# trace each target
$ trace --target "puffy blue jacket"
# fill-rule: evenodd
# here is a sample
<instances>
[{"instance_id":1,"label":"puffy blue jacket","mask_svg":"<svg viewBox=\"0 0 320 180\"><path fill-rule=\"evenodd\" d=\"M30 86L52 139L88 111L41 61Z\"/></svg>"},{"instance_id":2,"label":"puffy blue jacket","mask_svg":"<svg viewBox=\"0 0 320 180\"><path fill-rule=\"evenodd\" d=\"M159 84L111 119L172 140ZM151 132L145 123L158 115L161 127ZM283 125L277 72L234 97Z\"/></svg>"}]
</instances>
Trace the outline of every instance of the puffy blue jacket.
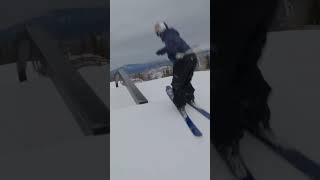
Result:
<instances>
[{"instance_id":1,"label":"puffy blue jacket","mask_svg":"<svg viewBox=\"0 0 320 180\"><path fill-rule=\"evenodd\" d=\"M161 33L160 36L165 45L166 46L158 51L161 54L165 54L166 52L168 57L174 64L176 61L176 56L175 58L177 52L183 53L190 49L190 46L182 39L177 31L173 28L170 28Z\"/></svg>"}]
</instances>

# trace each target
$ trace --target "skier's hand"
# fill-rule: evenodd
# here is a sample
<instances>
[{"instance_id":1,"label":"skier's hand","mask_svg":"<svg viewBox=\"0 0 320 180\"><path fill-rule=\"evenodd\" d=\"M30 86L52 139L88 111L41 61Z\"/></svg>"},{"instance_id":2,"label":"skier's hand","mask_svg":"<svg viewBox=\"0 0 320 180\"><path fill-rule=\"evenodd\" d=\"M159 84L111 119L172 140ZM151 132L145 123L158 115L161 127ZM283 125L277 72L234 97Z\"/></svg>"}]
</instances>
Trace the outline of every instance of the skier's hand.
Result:
<instances>
[{"instance_id":1,"label":"skier's hand","mask_svg":"<svg viewBox=\"0 0 320 180\"><path fill-rule=\"evenodd\" d=\"M184 57L184 53L176 53L176 59L178 60L183 58Z\"/></svg>"},{"instance_id":2,"label":"skier's hand","mask_svg":"<svg viewBox=\"0 0 320 180\"><path fill-rule=\"evenodd\" d=\"M157 51L156 54L157 55L164 55L165 53L164 49L161 49Z\"/></svg>"}]
</instances>

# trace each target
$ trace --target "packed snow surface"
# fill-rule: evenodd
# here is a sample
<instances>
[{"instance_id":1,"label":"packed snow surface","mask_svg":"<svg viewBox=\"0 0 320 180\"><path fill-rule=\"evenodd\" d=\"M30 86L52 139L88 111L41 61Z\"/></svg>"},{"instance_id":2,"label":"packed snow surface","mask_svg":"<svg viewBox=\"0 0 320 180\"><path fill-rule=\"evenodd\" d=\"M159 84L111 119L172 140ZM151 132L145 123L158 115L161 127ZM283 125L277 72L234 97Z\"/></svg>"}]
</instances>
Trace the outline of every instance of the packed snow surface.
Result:
<instances>
[{"instance_id":1,"label":"packed snow surface","mask_svg":"<svg viewBox=\"0 0 320 180\"><path fill-rule=\"evenodd\" d=\"M158 179L181 179L186 180L199 179L210 180L210 121L190 107L187 107L187 112L195 124L203 132L203 137L194 137L181 116L165 92L165 87L170 84L172 77L164 78L140 83L136 83L137 86L149 101L149 103L141 105L136 105L124 86L117 88L111 82L111 135L110 140L111 144L111 159L110 163L111 167L110 171L112 180L122 180L137 179L141 180ZM195 89L195 97L198 104L208 111L210 111L210 71L204 71L202 72L196 72L192 82Z\"/></svg>"}]
</instances>

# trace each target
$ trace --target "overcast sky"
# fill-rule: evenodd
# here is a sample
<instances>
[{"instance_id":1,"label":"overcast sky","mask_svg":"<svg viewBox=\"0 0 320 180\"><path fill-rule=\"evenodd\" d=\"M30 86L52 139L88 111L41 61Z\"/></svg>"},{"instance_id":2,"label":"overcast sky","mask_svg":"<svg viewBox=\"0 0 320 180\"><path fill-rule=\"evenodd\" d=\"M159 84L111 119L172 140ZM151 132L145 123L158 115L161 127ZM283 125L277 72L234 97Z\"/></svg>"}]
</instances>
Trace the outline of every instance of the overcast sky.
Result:
<instances>
[{"instance_id":1,"label":"overcast sky","mask_svg":"<svg viewBox=\"0 0 320 180\"><path fill-rule=\"evenodd\" d=\"M163 58L155 55L155 51L163 46L162 42L155 35L153 31L153 26L156 21L166 21L169 26L173 26L179 31L181 35L191 46L196 45L204 46L208 47L210 42L210 0L141 0L137 1L127 0L110 0L111 12L111 23L110 27L111 37L111 69L126 64L147 62Z\"/></svg>"},{"instance_id":2,"label":"overcast sky","mask_svg":"<svg viewBox=\"0 0 320 180\"><path fill-rule=\"evenodd\" d=\"M210 0L141 0L137 1L129 0L110 0L111 8L110 12L111 26L111 68L117 67L126 64L153 61L164 57L157 57L154 52L163 46L161 42L155 35L153 31L153 26L155 22L164 20L171 26L175 27L186 41L191 45L203 45L208 46L210 37ZM6 0L0 7L0 30L11 25L45 13L54 9L82 7L93 7L105 4L107 0L77 0L76 5L74 0L43 0Z\"/></svg>"}]
</instances>

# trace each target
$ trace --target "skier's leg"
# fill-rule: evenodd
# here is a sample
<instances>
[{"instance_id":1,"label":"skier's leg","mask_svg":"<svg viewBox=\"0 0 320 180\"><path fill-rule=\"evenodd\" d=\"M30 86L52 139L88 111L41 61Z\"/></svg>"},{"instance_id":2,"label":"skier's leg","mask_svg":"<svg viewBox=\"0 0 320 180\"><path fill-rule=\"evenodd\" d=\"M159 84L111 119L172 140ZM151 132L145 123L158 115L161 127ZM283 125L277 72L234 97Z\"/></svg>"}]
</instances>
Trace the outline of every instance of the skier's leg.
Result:
<instances>
[{"instance_id":1,"label":"skier's leg","mask_svg":"<svg viewBox=\"0 0 320 180\"><path fill-rule=\"evenodd\" d=\"M211 92L213 101L211 102L213 110L213 117L214 121L211 125L212 132L211 137L212 142L216 147L232 145L241 138L242 134L240 105L238 75L239 77L239 64L244 60L243 58L245 54L245 48L249 40L248 35L250 32L253 25L252 22L248 23L242 19L250 19L251 16L245 14L246 11L250 11L251 8L243 7L244 5L237 1L228 1L223 0L219 1L214 1L213 20L213 38L215 45L215 51L212 63L212 88ZM229 3L233 4L231 7Z\"/></svg>"},{"instance_id":2,"label":"skier's leg","mask_svg":"<svg viewBox=\"0 0 320 180\"><path fill-rule=\"evenodd\" d=\"M255 33L252 34L252 40L248 46L246 57L248 61L241 69L243 75L242 84L243 84L242 97L243 97L242 102L244 106L244 121L246 126L250 126L250 128L256 129L261 121L264 128L269 128L270 111L268 104L268 98L272 89L263 77L262 73L259 68L257 63L260 58L261 54L266 42L268 28L271 23L273 16L276 4L271 4L268 11L266 11L265 16L262 17L260 22L257 26Z\"/></svg>"},{"instance_id":3,"label":"skier's leg","mask_svg":"<svg viewBox=\"0 0 320 180\"><path fill-rule=\"evenodd\" d=\"M194 92L195 90L191 83L191 78L189 78L188 81L187 85L185 89L185 97L187 102L191 102L194 101Z\"/></svg>"},{"instance_id":4,"label":"skier's leg","mask_svg":"<svg viewBox=\"0 0 320 180\"><path fill-rule=\"evenodd\" d=\"M271 92L271 88L269 85L264 79L260 70L259 70L257 66L256 68L252 70L248 74L251 78L247 78L249 85L246 86L247 90L247 93L245 97L242 102L243 103L244 121L244 125L248 128L250 128L254 130L259 130L259 125L263 125L264 128L270 128L269 122L270 118L270 110L268 104L268 99Z\"/></svg>"},{"instance_id":5,"label":"skier's leg","mask_svg":"<svg viewBox=\"0 0 320 180\"><path fill-rule=\"evenodd\" d=\"M173 100L174 104L179 108L182 107L186 104L184 88L186 79L185 75L184 64L182 61L178 61L180 62L176 62L173 67L173 78L171 83L173 91L174 96Z\"/></svg>"},{"instance_id":6,"label":"skier's leg","mask_svg":"<svg viewBox=\"0 0 320 180\"><path fill-rule=\"evenodd\" d=\"M213 132L211 138L216 145L230 143L242 136L242 123L243 113L241 110L242 106L241 102L243 86L243 80L246 76L242 71L243 64L247 64L255 67L260 55L259 51L251 52L252 42L258 37L253 35L257 32L257 28L266 16L269 16L274 6L275 0L255 1L253 0L245 1L218 0L214 1L213 20L213 39L215 44L216 50L214 54L212 67L212 82L213 86L212 90L212 94L214 101L212 102L214 123L211 123ZM254 58L249 58L248 53L249 52ZM259 53L259 56L254 55Z\"/></svg>"},{"instance_id":7,"label":"skier's leg","mask_svg":"<svg viewBox=\"0 0 320 180\"><path fill-rule=\"evenodd\" d=\"M171 84L173 88L174 98L173 100L177 107L181 107L185 105L188 99L186 98L189 98L185 95L189 93L192 94L189 96L193 96L193 92L194 90L191 84L190 83L196 63L196 61L195 56L191 55L187 55L187 56L175 63L173 70L173 79Z\"/></svg>"},{"instance_id":8,"label":"skier's leg","mask_svg":"<svg viewBox=\"0 0 320 180\"><path fill-rule=\"evenodd\" d=\"M192 54L193 55L190 55L186 61L187 61L189 67L189 72L187 73L187 77L188 77L185 84L185 97L187 102L195 101L194 100L194 92L195 90L191 83L193 77L194 71L196 67L197 59L196 55Z\"/></svg>"},{"instance_id":9,"label":"skier's leg","mask_svg":"<svg viewBox=\"0 0 320 180\"><path fill-rule=\"evenodd\" d=\"M213 7L213 29L214 33L213 36L216 47L216 52L214 53L212 69L212 93L213 99L212 103L214 120L211 124L211 139L217 148L218 152L238 179L253 179L247 171L245 171L245 166L240 157L238 140L242 137L243 129L242 124L244 116L243 106L244 93L246 96L247 90L253 90L246 87L248 77L243 67L246 67L249 71L253 65L254 68L259 57L253 58L248 58L248 52L251 51L251 41L256 40L252 36L256 31L256 29L265 13L264 10L266 4L271 3L272 0L257 1L253 0L242 1L222 0L215 0ZM250 55L257 54L254 52Z\"/></svg>"},{"instance_id":10,"label":"skier's leg","mask_svg":"<svg viewBox=\"0 0 320 180\"><path fill-rule=\"evenodd\" d=\"M212 128L211 139L216 146L225 145L230 145L234 143L232 142L240 139L242 135L242 132L240 124L240 116L239 105L240 107L239 101L237 97L236 87L232 85L233 79L236 75L235 71L223 69L217 70L218 72L213 72L213 84L212 95L213 99L212 103L213 109L213 116L214 122L211 127Z\"/></svg>"}]
</instances>

